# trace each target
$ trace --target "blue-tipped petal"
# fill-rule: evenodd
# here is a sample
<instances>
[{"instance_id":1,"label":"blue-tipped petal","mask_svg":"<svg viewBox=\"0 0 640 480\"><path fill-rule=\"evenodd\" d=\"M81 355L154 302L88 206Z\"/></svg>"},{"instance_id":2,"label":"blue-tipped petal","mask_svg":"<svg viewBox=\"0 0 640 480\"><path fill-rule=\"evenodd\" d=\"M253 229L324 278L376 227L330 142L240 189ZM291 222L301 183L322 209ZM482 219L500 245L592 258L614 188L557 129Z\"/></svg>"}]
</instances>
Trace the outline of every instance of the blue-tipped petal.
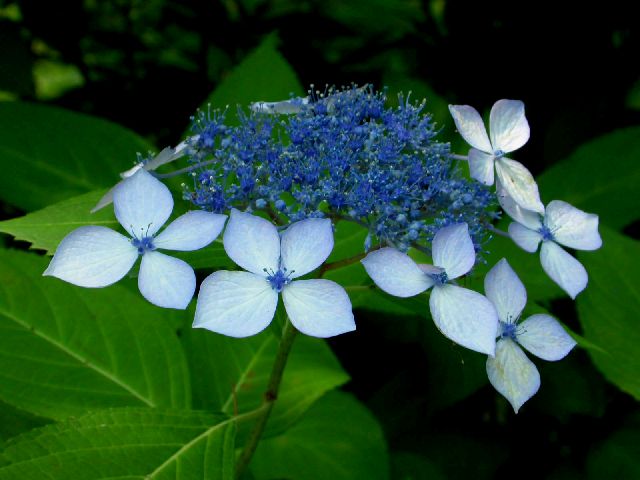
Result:
<instances>
[{"instance_id":1,"label":"blue-tipped petal","mask_svg":"<svg viewBox=\"0 0 640 480\"><path fill-rule=\"evenodd\" d=\"M138 252L129 239L118 233L108 228L99 226L85 226L77 229L68 234L60 243L52 260L43 275L56 277L78 286L94 288L108 286L120 280L133 266L138 256Z\"/></svg>"},{"instance_id":2,"label":"blue-tipped petal","mask_svg":"<svg viewBox=\"0 0 640 480\"><path fill-rule=\"evenodd\" d=\"M475 263L475 251L472 240L469 234L468 227L466 223L447 226L439 230L434 237L432 244L432 253L434 265L444 269L449 279L455 279L469 272Z\"/></svg>"},{"instance_id":3,"label":"blue-tipped petal","mask_svg":"<svg viewBox=\"0 0 640 480\"><path fill-rule=\"evenodd\" d=\"M231 259L242 268L258 275L266 276L271 272L279 271L280 249L280 237L275 226L263 218L233 209L223 237L224 248Z\"/></svg>"},{"instance_id":4,"label":"blue-tipped petal","mask_svg":"<svg viewBox=\"0 0 640 480\"><path fill-rule=\"evenodd\" d=\"M530 317L519 325L517 331L517 341L528 351L540 358L549 361L556 361L565 357L576 344L572 337L568 334L559 322L549 315L543 314L537 314Z\"/></svg>"},{"instance_id":5,"label":"blue-tipped petal","mask_svg":"<svg viewBox=\"0 0 640 480\"><path fill-rule=\"evenodd\" d=\"M139 238L152 236L162 227L169 217L174 205L172 195L165 185L143 169L139 169L135 174L121 182L115 187L113 196L114 208L116 217L122 226L133 236Z\"/></svg>"},{"instance_id":6,"label":"blue-tipped petal","mask_svg":"<svg viewBox=\"0 0 640 480\"><path fill-rule=\"evenodd\" d=\"M188 212L173 221L155 238L153 242L156 248L180 251L191 251L201 249L208 245L216 239L224 227L227 216L225 215L196 210Z\"/></svg>"},{"instance_id":7,"label":"blue-tipped petal","mask_svg":"<svg viewBox=\"0 0 640 480\"><path fill-rule=\"evenodd\" d=\"M301 332L311 336L325 338L356 330L351 302L344 288L332 281L320 279L312 280L297 280L286 286L282 292L285 309L293 325Z\"/></svg>"},{"instance_id":8,"label":"blue-tipped petal","mask_svg":"<svg viewBox=\"0 0 640 480\"><path fill-rule=\"evenodd\" d=\"M498 315L494 306L486 297L474 291L452 285L434 286L430 299L430 310L435 323L439 330L448 338L462 346L492 356L494 352L498 326Z\"/></svg>"},{"instance_id":9,"label":"blue-tipped petal","mask_svg":"<svg viewBox=\"0 0 640 480\"><path fill-rule=\"evenodd\" d=\"M423 292L432 286L434 282L431 277L422 270L408 255L391 248L383 248L368 254L361 262L364 266L368 274L378 287L390 294L399 297L411 297Z\"/></svg>"},{"instance_id":10,"label":"blue-tipped petal","mask_svg":"<svg viewBox=\"0 0 640 480\"><path fill-rule=\"evenodd\" d=\"M496 308L500 321L507 323L513 323L520 315L526 305L527 297L525 287L515 272L505 259L501 259L486 275L484 283L486 296L493 304Z\"/></svg>"},{"instance_id":11,"label":"blue-tipped petal","mask_svg":"<svg viewBox=\"0 0 640 480\"><path fill-rule=\"evenodd\" d=\"M278 295L271 287L268 281L262 276L247 272L217 271L207 277L203 282L200 288L193 327L207 329L211 331L233 337L245 337L257 334L266 328L271 322L274 316L278 300Z\"/></svg>"},{"instance_id":12,"label":"blue-tipped petal","mask_svg":"<svg viewBox=\"0 0 640 480\"><path fill-rule=\"evenodd\" d=\"M542 245L540 255L542 267L549 277L555 282L573 299L587 286L588 280L588 275L585 269L580 262L553 241L545 241Z\"/></svg>"},{"instance_id":13,"label":"blue-tipped petal","mask_svg":"<svg viewBox=\"0 0 640 480\"><path fill-rule=\"evenodd\" d=\"M291 272L291 278L296 278L306 274L318 268L327 258L333 249L334 241L332 226L330 219L311 218L294 223L281 235L281 248L282 266Z\"/></svg>"},{"instance_id":14,"label":"blue-tipped petal","mask_svg":"<svg viewBox=\"0 0 640 480\"><path fill-rule=\"evenodd\" d=\"M141 293L148 301L160 307L178 309L185 309L194 295L196 283L195 274L191 266L179 259L154 251L148 251L143 255L138 280L138 285Z\"/></svg>"},{"instance_id":15,"label":"blue-tipped petal","mask_svg":"<svg viewBox=\"0 0 640 480\"><path fill-rule=\"evenodd\" d=\"M489 357L486 364L487 374L490 382L498 392L502 394L510 403L516 414L524 403L536 393L540 386L540 376L537 369L518 345L510 339L501 339L497 344L495 358Z\"/></svg>"}]
</instances>

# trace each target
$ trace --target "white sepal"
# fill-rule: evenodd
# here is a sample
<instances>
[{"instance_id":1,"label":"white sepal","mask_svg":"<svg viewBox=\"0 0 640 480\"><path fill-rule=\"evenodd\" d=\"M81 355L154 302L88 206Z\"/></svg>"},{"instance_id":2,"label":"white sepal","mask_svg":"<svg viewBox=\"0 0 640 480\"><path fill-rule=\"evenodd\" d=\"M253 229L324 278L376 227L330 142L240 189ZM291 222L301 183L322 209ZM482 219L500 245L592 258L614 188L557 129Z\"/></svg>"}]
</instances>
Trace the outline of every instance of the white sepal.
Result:
<instances>
[{"instance_id":1,"label":"white sepal","mask_svg":"<svg viewBox=\"0 0 640 480\"><path fill-rule=\"evenodd\" d=\"M432 244L432 254L434 265L445 269L447 275L449 279L455 279L469 272L475 263L475 251L473 243L468 231L468 227L466 223L461 223L441 228L435 235Z\"/></svg>"},{"instance_id":2,"label":"white sepal","mask_svg":"<svg viewBox=\"0 0 640 480\"><path fill-rule=\"evenodd\" d=\"M78 286L94 288L104 287L112 284L124 277L134 264L138 256L138 252L129 239L122 235L108 228L99 226L83 226L69 233L60 243L52 260L43 275L48 276L53 276Z\"/></svg>"},{"instance_id":3,"label":"white sepal","mask_svg":"<svg viewBox=\"0 0 640 480\"><path fill-rule=\"evenodd\" d=\"M568 334L559 322L549 315L543 314L537 314L530 317L518 326L517 337L517 341L527 350L541 359L549 361L556 361L565 357L576 344L572 337Z\"/></svg>"},{"instance_id":4,"label":"white sepal","mask_svg":"<svg viewBox=\"0 0 640 480\"><path fill-rule=\"evenodd\" d=\"M281 256L282 266L291 272L290 278L296 278L306 274L318 268L328 257L334 247L334 240L331 219L311 218L293 223L281 236Z\"/></svg>"},{"instance_id":5,"label":"white sepal","mask_svg":"<svg viewBox=\"0 0 640 480\"><path fill-rule=\"evenodd\" d=\"M512 219L525 226L533 230L539 230L542 226L541 216L537 213L523 208L512 199L498 180L496 183L496 192L498 201L503 209Z\"/></svg>"},{"instance_id":6,"label":"white sepal","mask_svg":"<svg viewBox=\"0 0 640 480\"><path fill-rule=\"evenodd\" d=\"M132 176L126 179L116 186L114 192L114 209L116 217L122 226L126 230L134 237L141 238L154 235L168 219L172 211L174 205L172 196L167 187L144 169L140 169Z\"/></svg>"},{"instance_id":7,"label":"white sepal","mask_svg":"<svg viewBox=\"0 0 640 480\"><path fill-rule=\"evenodd\" d=\"M486 295L496 308L500 321L507 323L512 323L518 318L526 305L527 297L525 287L515 272L503 257L485 276L484 286Z\"/></svg>"},{"instance_id":8,"label":"white sepal","mask_svg":"<svg viewBox=\"0 0 640 480\"><path fill-rule=\"evenodd\" d=\"M430 310L435 323L439 330L449 339L467 348L492 356L494 352L498 326L498 316L495 308L487 298L480 294L471 290L451 285L435 286L430 296Z\"/></svg>"},{"instance_id":9,"label":"white sepal","mask_svg":"<svg viewBox=\"0 0 640 480\"><path fill-rule=\"evenodd\" d=\"M602 246L602 240L598 231L598 226L599 220L597 215L584 212L563 201L558 200L554 200L547 205L545 219L545 223L552 233L557 242L570 248L582 250L596 250Z\"/></svg>"},{"instance_id":10,"label":"white sepal","mask_svg":"<svg viewBox=\"0 0 640 480\"><path fill-rule=\"evenodd\" d=\"M540 198L537 184L531 173L519 162L503 157L495 160L496 171L497 177L505 191L513 200L517 204L524 209L543 214L545 210Z\"/></svg>"},{"instance_id":11,"label":"white sepal","mask_svg":"<svg viewBox=\"0 0 640 480\"><path fill-rule=\"evenodd\" d=\"M479 113L473 107L466 105L449 105L449 109L455 123L457 130L467 143L476 149L488 153L492 153L493 151L484 123Z\"/></svg>"},{"instance_id":12,"label":"white sepal","mask_svg":"<svg viewBox=\"0 0 640 480\"><path fill-rule=\"evenodd\" d=\"M561 287L573 300L585 288L588 282L588 275L585 269L580 262L559 246L555 242L549 241L545 241L542 245L540 255L542 267L549 277Z\"/></svg>"},{"instance_id":13,"label":"white sepal","mask_svg":"<svg viewBox=\"0 0 640 480\"><path fill-rule=\"evenodd\" d=\"M537 369L518 345L510 339L500 339L497 344L495 358L487 358L486 369L489 380L493 387L507 399L517 414L524 403L536 393L540 386L540 376Z\"/></svg>"},{"instance_id":14,"label":"white sepal","mask_svg":"<svg viewBox=\"0 0 640 480\"><path fill-rule=\"evenodd\" d=\"M432 286L434 282L408 255L392 248L383 248L368 254L361 262L364 266L368 274L378 287L390 294L399 297L411 297L423 292Z\"/></svg>"},{"instance_id":15,"label":"white sepal","mask_svg":"<svg viewBox=\"0 0 640 480\"><path fill-rule=\"evenodd\" d=\"M524 104L522 101L502 99L496 102L491 109L490 118L490 131L491 141L494 151L501 150L506 153L516 150L523 146L528 140L530 136L530 128L525 116Z\"/></svg>"},{"instance_id":16,"label":"white sepal","mask_svg":"<svg viewBox=\"0 0 640 480\"><path fill-rule=\"evenodd\" d=\"M265 329L271 322L274 316L278 300L278 295L271 287L269 283L264 277L248 272L217 271L207 277L202 283L198 297L193 328L206 328L211 331L233 337L247 337L258 333Z\"/></svg>"},{"instance_id":17,"label":"white sepal","mask_svg":"<svg viewBox=\"0 0 640 480\"><path fill-rule=\"evenodd\" d=\"M486 185L493 185L494 181L494 162L495 158L493 154L483 152L474 148L469 150L468 157L470 176L476 180Z\"/></svg>"},{"instance_id":18,"label":"white sepal","mask_svg":"<svg viewBox=\"0 0 640 480\"><path fill-rule=\"evenodd\" d=\"M538 232L530 229L516 222L511 222L508 228L508 233L511 238L519 247L528 252L532 253L536 251L542 239L542 235Z\"/></svg>"},{"instance_id":19,"label":"white sepal","mask_svg":"<svg viewBox=\"0 0 640 480\"><path fill-rule=\"evenodd\" d=\"M223 238L224 248L229 257L238 265L248 271L263 276L267 276L272 272L278 271L280 258L280 237L275 226L266 219L232 209ZM270 271L265 273L264 269Z\"/></svg>"},{"instance_id":20,"label":"white sepal","mask_svg":"<svg viewBox=\"0 0 640 480\"><path fill-rule=\"evenodd\" d=\"M191 266L179 259L154 251L143 253L138 280L138 285L141 293L148 301L160 307L178 309L185 309L193 297L196 285L195 274Z\"/></svg>"},{"instance_id":21,"label":"white sepal","mask_svg":"<svg viewBox=\"0 0 640 480\"><path fill-rule=\"evenodd\" d=\"M227 216L198 210L194 210L183 214L168 225L153 241L156 248L180 251L191 251L200 249L208 245L216 239L224 227Z\"/></svg>"},{"instance_id":22,"label":"white sepal","mask_svg":"<svg viewBox=\"0 0 640 480\"><path fill-rule=\"evenodd\" d=\"M294 281L284 287L282 293L285 309L293 325L301 332L307 335L324 338L334 336L351 331L356 329L350 300L344 288L332 281L321 279L301 280Z\"/></svg>"}]
</instances>

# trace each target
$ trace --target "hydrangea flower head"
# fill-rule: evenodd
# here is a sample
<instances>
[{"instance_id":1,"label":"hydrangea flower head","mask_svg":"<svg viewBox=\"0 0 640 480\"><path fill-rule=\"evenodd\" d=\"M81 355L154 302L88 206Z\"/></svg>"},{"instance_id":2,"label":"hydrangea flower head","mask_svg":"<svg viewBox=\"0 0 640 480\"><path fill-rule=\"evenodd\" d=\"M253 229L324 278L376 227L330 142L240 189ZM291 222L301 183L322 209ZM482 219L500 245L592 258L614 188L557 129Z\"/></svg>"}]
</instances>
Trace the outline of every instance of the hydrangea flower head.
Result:
<instances>
[{"instance_id":1,"label":"hydrangea flower head","mask_svg":"<svg viewBox=\"0 0 640 480\"><path fill-rule=\"evenodd\" d=\"M131 270L138 257L142 256L138 285L143 296L153 304L168 308L185 309L192 297L196 285L194 270L184 261L162 254L158 249L185 251L200 249L212 242L223 229L226 216L202 211L191 211L177 218L156 236L173 211L173 199L167 187L144 169L139 169L115 188L113 198L115 214L118 221L129 234L128 238L113 230L100 226L85 226L72 231L62 240L44 275L50 275L79 286L94 288L107 286L118 281Z\"/></svg>"},{"instance_id":2,"label":"hydrangea flower head","mask_svg":"<svg viewBox=\"0 0 640 480\"><path fill-rule=\"evenodd\" d=\"M281 235L272 223L260 217L233 209L223 239L226 252L233 261L248 271L217 271L206 278L201 285L193 326L234 337L244 337L256 334L265 329L273 319L280 292L291 323L301 332L314 337L329 337L354 330L355 326L350 300L345 290L334 282L322 279L295 280L320 266L329 255L333 247L333 235L331 221L327 219L308 219L293 223Z\"/></svg>"},{"instance_id":3,"label":"hydrangea flower head","mask_svg":"<svg viewBox=\"0 0 640 480\"><path fill-rule=\"evenodd\" d=\"M407 255L392 248L385 248L369 253L362 261L367 273L382 290L392 295L400 297L408 297L416 295L433 287L429 303L431 314L437 327L446 337L467 348L490 355L494 355L498 318L495 308L487 298L477 292L454 285L451 281L469 272L475 263L475 250L466 224L456 224L443 228L437 232L433 240L432 251L434 265L419 265Z\"/></svg>"},{"instance_id":4,"label":"hydrangea flower head","mask_svg":"<svg viewBox=\"0 0 640 480\"><path fill-rule=\"evenodd\" d=\"M532 175L521 163L505 157L509 153L522 147L529 139L530 129L524 113L524 104L520 101L503 99L496 102L491 109L490 118L490 136L488 135L480 115L473 107L466 105L450 105L449 108L459 133L471 147L468 158L471 177L487 185L494 184L494 167L499 182L518 205L527 210L543 213L544 208L540 200L537 185Z\"/></svg>"},{"instance_id":5,"label":"hydrangea flower head","mask_svg":"<svg viewBox=\"0 0 640 480\"><path fill-rule=\"evenodd\" d=\"M542 267L549 277L574 299L588 284L588 274L580 262L563 249L560 245L579 250L595 250L601 247L602 241L598 231L599 220L597 215L584 212L563 201L555 200L548 204L543 216L520 209L510 197L504 194L499 196L500 203L506 212L516 221L510 224L508 230L510 236L518 246L530 253L535 252L541 242L540 256Z\"/></svg>"},{"instance_id":6,"label":"hydrangea flower head","mask_svg":"<svg viewBox=\"0 0 640 480\"><path fill-rule=\"evenodd\" d=\"M506 260L502 259L488 273L485 278L485 293L497 309L500 322L499 338L497 343L495 356L487 359L486 367L489 380L496 390L505 396L517 413L521 406L537 392L540 386L540 375L534 364L528 359L522 348L542 359L549 361L556 361L565 357L576 344L559 323L549 315L543 314L533 315L521 323L518 322L527 300L525 287Z\"/></svg>"}]
</instances>

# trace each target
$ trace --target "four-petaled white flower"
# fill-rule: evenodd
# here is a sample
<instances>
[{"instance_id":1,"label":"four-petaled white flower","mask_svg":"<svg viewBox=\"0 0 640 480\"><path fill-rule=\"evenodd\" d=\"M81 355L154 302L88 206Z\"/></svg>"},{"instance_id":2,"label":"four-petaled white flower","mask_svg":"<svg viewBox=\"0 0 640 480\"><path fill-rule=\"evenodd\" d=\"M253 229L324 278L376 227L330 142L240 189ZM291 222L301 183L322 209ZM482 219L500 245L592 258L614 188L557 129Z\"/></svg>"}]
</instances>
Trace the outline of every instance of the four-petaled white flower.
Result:
<instances>
[{"instance_id":1,"label":"four-petaled white flower","mask_svg":"<svg viewBox=\"0 0 640 480\"><path fill-rule=\"evenodd\" d=\"M329 337L354 330L355 326L350 300L345 290L334 282L322 279L294 280L314 270L322 264L330 254L334 243L331 221L327 219L307 219L292 224L280 235L273 224L260 217L233 209L223 237L224 247L228 255L234 262L247 271L217 271L206 278L201 284L193 327L202 328L233 337L245 337L256 334L266 328L274 318L280 292L288 316L293 325L301 332L316 337Z\"/></svg>"},{"instance_id":2,"label":"four-petaled white flower","mask_svg":"<svg viewBox=\"0 0 640 480\"><path fill-rule=\"evenodd\" d=\"M540 386L539 372L523 351L520 346L541 359L549 361L556 361L565 357L576 343L555 319L545 314L535 314L519 324L518 320L525 306L527 299L525 287L505 259L501 259L488 273L485 278L485 293L497 309L500 322L499 340L497 342L495 356L487 359L486 367L488 378L495 389L508 399L516 413L523 404L537 392Z\"/></svg>"},{"instance_id":3,"label":"four-petaled white flower","mask_svg":"<svg viewBox=\"0 0 640 480\"><path fill-rule=\"evenodd\" d=\"M166 147L152 159L146 163L140 162L130 169L120 174L122 180L109 190L98 202L91 211L92 214L113 202L113 195L116 187L122 184L123 181L132 176L139 170L143 169L147 171L153 171L161 166L172 162L180 158L185 155L185 151L188 144L186 139L174 148ZM198 138L196 136L192 138Z\"/></svg>"},{"instance_id":4,"label":"four-petaled white flower","mask_svg":"<svg viewBox=\"0 0 640 480\"><path fill-rule=\"evenodd\" d=\"M115 188L113 201L116 218L132 238L128 238L108 228L100 226L84 226L73 231L62 240L44 275L54 276L70 283L85 287L103 287L117 282L132 268L138 257L142 256L138 282L141 293L150 302L161 307L181 309L186 308L194 293L196 282L193 269L184 261L159 253L156 249L184 251L197 250L211 243L223 229L226 216L202 211L191 211L179 217L171 223L156 237L158 231L168 219L173 209L173 198L167 187L144 169L139 170Z\"/></svg>"},{"instance_id":5,"label":"four-petaled white flower","mask_svg":"<svg viewBox=\"0 0 640 480\"><path fill-rule=\"evenodd\" d=\"M369 253L362 261L367 273L380 288L389 294L400 297L412 297L433 287L429 303L431 314L437 327L446 337L467 348L490 355L494 355L498 321L496 310L490 301L480 293L451 284L450 281L469 272L475 263L475 250L468 232L468 224L457 224L440 229L434 237L432 244L432 255L435 266L416 263L407 255L392 248L385 248Z\"/></svg>"},{"instance_id":6,"label":"four-petaled white flower","mask_svg":"<svg viewBox=\"0 0 640 480\"><path fill-rule=\"evenodd\" d=\"M563 201L555 200L548 204L543 216L522 209L507 195L498 191L498 198L502 207L515 221L508 226L509 234L516 244L526 251L532 253L536 251L541 241L540 257L542 266L549 277L574 299L586 287L588 280L587 272L580 262L562 248L558 244L579 250L594 250L601 247L602 241L598 231L598 216L584 212Z\"/></svg>"},{"instance_id":7,"label":"four-petaled white flower","mask_svg":"<svg viewBox=\"0 0 640 480\"><path fill-rule=\"evenodd\" d=\"M540 199L537 185L532 175L521 163L505 157L505 155L521 147L529 140L530 130L525 115L523 102L503 99L496 102L490 111L490 140L480 114L472 107L467 105L450 105L449 107L458 131L467 143L472 146L468 154L468 160L471 177L487 185L494 184L494 165L498 181L519 206L528 210L543 213L544 209Z\"/></svg>"}]
</instances>

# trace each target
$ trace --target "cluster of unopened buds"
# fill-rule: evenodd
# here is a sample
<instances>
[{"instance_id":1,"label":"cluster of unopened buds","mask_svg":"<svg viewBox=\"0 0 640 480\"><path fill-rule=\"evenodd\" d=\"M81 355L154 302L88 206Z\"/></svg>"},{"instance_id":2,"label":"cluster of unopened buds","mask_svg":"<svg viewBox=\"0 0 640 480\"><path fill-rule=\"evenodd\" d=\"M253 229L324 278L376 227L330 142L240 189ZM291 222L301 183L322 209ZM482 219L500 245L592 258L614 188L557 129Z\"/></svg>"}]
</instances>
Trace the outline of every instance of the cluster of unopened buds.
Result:
<instances>
[{"instance_id":1,"label":"cluster of unopened buds","mask_svg":"<svg viewBox=\"0 0 640 480\"><path fill-rule=\"evenodd\" d=\"M437 328L455 343L488 356L486 367L490 382L517 410L540 388L539 372L520 347L545 360L554 361L565 357L576 343L556 319L543 313L519 320L527 300L526 289L506 259L500 261L485 275L484 294L459 286L456 280L472 271L498 216L490 210L494 198L513 220L507 234L524 250L534 253L540 243L541 267L572 299L587 286L587 274L582 265L559 245L586 251L601 247L597 217L556 199L543 207L534 178L522 164L505 156L523 146L530 136L522 101L499 100L490 111L490 136L478 112L470 106L449 106L458 131L472 147L466 157L450 154L448 146L432 139L436 132L429 116L421 113L424 105L402 101L396 109L384 107L385 96L368 88L350 89L281 102L252 104L250 115L240 115L240 127L226 127L223 113L201 114L194 119L194 134L177 147L135 165L95 208L101 208L113 201L116 218L129 236L99 225L81 227L64 237L45 273L83 287L104 287L122 279L142 256L138 279L139 290L149 302L164 308L186 309L196 291L196 277L190 265L158 250L193 251L210 245L222 232L225 252L242 270L213 272L200 285L193 326L233 337L246 337L263 331L273 320L281 293L286 314L297 331L316 337L329 337L356 330L350 297L341 285L322 278L322 266L334 248L334 221L353 221L369 229L363 255L357 257L374 283L391 296L412 297L430 289L429 308ZM193 176L193 190L185 186L184 197L200 208L178 217L161 231L173 211L173 197L154 170L186 155L192 165L176 172ZM473 183L456 174L454 158L467 159ZM430 253L433 264L418 264L410 255L412 250ZM496 183L496 194L487 187Z\"/></svg>"}]
</instances>

